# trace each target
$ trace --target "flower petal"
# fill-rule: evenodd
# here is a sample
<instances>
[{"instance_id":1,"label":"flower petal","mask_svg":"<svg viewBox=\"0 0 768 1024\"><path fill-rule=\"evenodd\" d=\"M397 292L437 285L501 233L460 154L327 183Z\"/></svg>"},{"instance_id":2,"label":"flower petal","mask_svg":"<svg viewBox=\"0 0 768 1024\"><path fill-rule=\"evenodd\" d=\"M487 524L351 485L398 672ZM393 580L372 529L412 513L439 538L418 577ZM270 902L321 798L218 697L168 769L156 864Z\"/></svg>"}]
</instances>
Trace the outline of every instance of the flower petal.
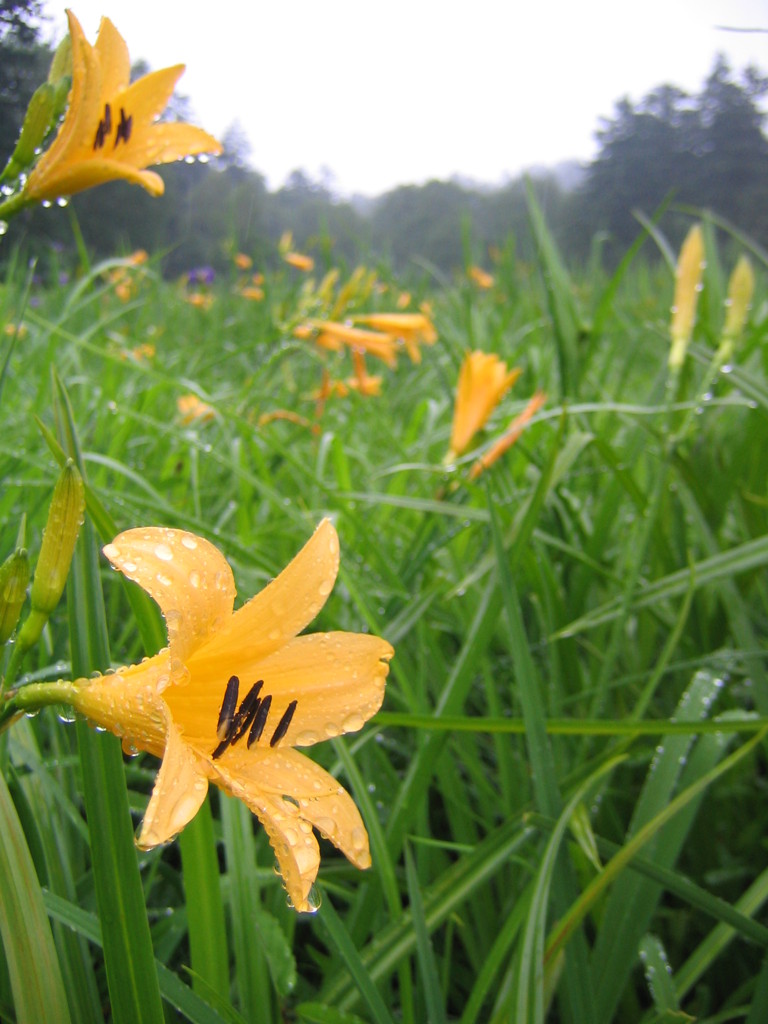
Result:
<instances>
[{"instance_id":1,"label":"flower petal","mask_svg":"<svg viewBox=\"0 0 768 1024\"><path fill-rule=\"evenodd\" d=\"M319 849L311 828L312 824L342 851L355 866L362 869L371 866L368 837L358 810L348 793L331 775L304 755L289 749L266 751L245 751L234 748L215 763L214 769L223 788L244 801L260 819L270 839L289 895L297 910L313 910L308 898L319 867Z\"/></svg>"},{"instance_id":2,"label":"flower petal","mask_svg":"<svg viewBox=\"0 0 768 1024\"><path fill-rule=\"evenodd\" d=\"M101 95L108 99L128 86L130 79L130 60L128 48L125 41L109 18L102 17L94 49L99 56L101 72Z\"/></svg>"},{"instance_id":3,"label":"flower petal","mask_svg":"<svg viewBox=\"0 0 768 1024\"><path fill-rule=\"evenodd\" d=\"M388 670L387 662L394 654L392 647L381 638L366 634L335 632L310 634L295 638L248 670L236 663L235 672L245 679L264 679L264 692L272 695L272 708L260 745L267 744L288 704L296 699L296 708L284 738L279 741L281 747L306 746L348 732L357 731L381 707Z\"/></svg>"},{"instance_id":4,"label":"flower petal","mask_svg":"<svg viewBox=\"0 0 768 1024\"><path fill-rule=\"evenodd\" d=\"M126 531L105 547L103 551L114 567L138 584L152 596L159 605L166 620L172 657L184 661L230 619L235 593L234 579L230 567L218 549L204 539L184 531L165 528L145 528Z\"/></svg>"},{"instance_id":5,"label":"flower petal","mask_svg":"<svg viewBox=\"0 0 768 1024\"><path fill-rule=\"evenodd\" d=\"M195 816L206 796L208 786L206 762L184 740L169 716L165 751L137 842L140 849L148 849L171 840Z\"/></svg>"},{"instance_id":6,"label":"flower petal","mask_svg":"<svg viewBox=\"0 0 768 1024\"><path fill-rule=\"evenodd\" d=\"M272 792L264 788L260 773L271 754L259 757L257 752L232 754L214 763L212 779L229 793L243 801L262 823L275 853L283 880L291 901L298 912L315 910L309 900L310 891L318 872L320 857L319 846L309 823L303 820L297 804L284 794L290 792L293 780L289 774L283 779L273 779Z\"/></svg>"},{"instance_id":7,"label":"flower petal","mask_svg":"<svg viewBox=\"0 0 768 1024\"><path fill-rule=\"evenodd\" d=\"M188 665L193 674L204 673L209 679L238 671L231 667L234 658L243 665L256 662L284 644L309 624L321 610L334 585L339 566L339 548L338 537L332 523L326 519L321 522L310 539L282 572L263 590L239 609L205 646L196 650Z\"/></svg>"}]
</instances>

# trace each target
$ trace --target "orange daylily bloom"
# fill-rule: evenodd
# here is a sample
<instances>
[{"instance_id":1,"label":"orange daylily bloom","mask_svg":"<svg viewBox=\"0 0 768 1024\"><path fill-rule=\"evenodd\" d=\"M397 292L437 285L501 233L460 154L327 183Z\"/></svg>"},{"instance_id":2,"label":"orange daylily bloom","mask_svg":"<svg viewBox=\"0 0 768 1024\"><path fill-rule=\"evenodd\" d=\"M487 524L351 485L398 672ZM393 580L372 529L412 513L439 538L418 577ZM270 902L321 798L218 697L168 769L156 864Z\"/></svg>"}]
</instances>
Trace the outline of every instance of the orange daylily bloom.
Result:
<instances>
[{"instance_id":1,"label":"orange daylily bloom","mask_svg":"<svg viewBox=\"0 0 768 1024\"><path fill-rule=\"evenodd\" d=\"M220 144L202 129L182 123L154 123L167 104L184 69L182 64L151 73L130 84L130 61L126 43L108 18L102 18L96 44L89 44L76 17L67 11L72 47L72 85L67 112L56 137L29 175L23 194L30 201L54 200L119 178L140 185L155 196L164 192L164 182L158 173L145 169L150 165L174 161L188 155L222 152Z\"/></svg>"},{"instance_id":2,"label":"orange daylily bloom","mask_svg":"<svg viewBox=\"0 0 768 1024\"><path fill-rule=\"evenodd\" d=\"M336 779L295 748L359 729L381 707L389 660L395 652L386 641L370 634L335 632L297 636L320 611L334 584L339 567L339 542L333 524L324 519L299 553L265 589L233 613L235 590L233 574L223 554L205 539L181 530L158 528L130 529L103 549L112 566L137 583L160 605L168 630L168 646L154 657L97 678L38 685L41 702L66 702L92 722L121 736L125 748L146 751L163 759L136 844L144 850L169 841L191 821L203 803L210 781L244 802L261 821L267 833L292 904L299 911L315 910L310 892L319 867L320 853L312 828L334 843L357 868L371 866L367 832L354 802Z\"/></svg>"},{"instance_id":3,"label":"orange daylily bloom","mask_svg":"<svg viewBox=\"0 0 768 1024\"><path fill-rule=\"evenodd\" d=\"M177 407L180 414L182 423L186 425L190 424L197 420L204 422L208 422L215 418L216 414L215 410L209 405L200 399L197 395L191 393L177 398Z\"/></svg>"},{"instance_id":4,"label":"orange daylily bloom","mask_svg":"<svg viewBox=\"0 0 768 1024\"><path fill-rule=\"evenodd\" d=\"M314 268L314 261L311 256L292 251L288 251L283 256L284 261L294 268L306 273L311 272Z\"/></svg>"},{"instance_id":5,"label":"orange daylily bloom","mask_svg":"<svg viewBox=\"0 0 768 1024\"><path fill-rule=\"evenodd\" d=\"M212 306L214 299L213 294L198 291L195 291L185 294L185 301L194 307L206 310Z\"/></svg>"},{"instance_id":6,"label":"orange daylily bloom","mask_svg":"<svg viewBox=\"0 0 768 1024\"><path fill-rule=\"evenodd\" d=\"M517 440L529 422L545 402L547 395L543 392L536 392L519 415L514 418L505 432L472 466L469 475L469 480L474 480L485 470L494 464Z\"/></svg>"},{"instance_id":7,"label":"orange daylily bloom","mask_svg":"<svg viewBox=\"0 0 768 1024\"><path fill-rule=\"evenodd\" d=\"M261 301L264 297L264 292L262 288L255 285L245 285L240 289L239 294L246 299L253 301Z\"/></svg>"},{"instance_id":8,"label":"orange daylily bloom","mask_svg":"<svg viewBox=\"0 0 768 1024\"><path fill-rule=\"evenodd\" d=\"M365 323L375 330L388 333L404 343L409 356L414 363L420 363L421 357L419 343L433 345L437 339L437 333L430 319L422 313L404 313L381 313L361 315L355 315L354 320L359 323Z\"/></svg>"},{"instance_id":9,"label":"orange daylily bloom","mask_svg":"<svg viewBox=\"0 0 768 1024\"><path fill-rule=\"evenodd\" d=\"M496 355L476 350L468 353L463 361L459 375L449 451L445 461L451 461L467 449L476 432L482 428L505 393L522 371L518 368L508 370L505 362Z\"/></svg>"},{"instance_id":10,"label":"orange daylily bloom","mask_svg":"<svg viewBox=\"0 0 768 1024\"><path fill-rule=\"evenodd\" d=\"M338 322L317 320L309 322L318 332L315 340L318 345L336 351L346 345L355 350L373 355L381 359L391 367L396 367L396 344L394 338L387 333L362 329Z\"/></svg>"},{"instance_id":11,"label":"orange daylily bloom","mask_svg":"<svg viewBox=\"0 0 768 1024\"><path fill-rule=\"evenodd\" d=\"M494 276L478 266L474 265L467 270L469 278L480 288L484 290L490 289L494 283Z\"/></svg>"},{"instance_id":12,"label":"orange daylily bloom","mask_svg":"<svg viewBox=\"0 0 768 1024\"><path fill-rule=\"evenodd\" d=\"M234 257L234 262L236 267L241 270L247 270L251 268L253 262L251 257L244 253L237 253Z\"/></svg>"},{"instance_id":13,"label":"orange daylily bloom","mask_svg":"<svg viewBox=\"0 0 768 1024\"><path fill-rule=\"evenodd\" d=\"M362 352L353 350L352 355L355 373L354 377L348 379L347 386L364 396L378 396L381 392L382 378L379 376L368 375L365 363L365 358Z\"/></svg>"}]
</instances>

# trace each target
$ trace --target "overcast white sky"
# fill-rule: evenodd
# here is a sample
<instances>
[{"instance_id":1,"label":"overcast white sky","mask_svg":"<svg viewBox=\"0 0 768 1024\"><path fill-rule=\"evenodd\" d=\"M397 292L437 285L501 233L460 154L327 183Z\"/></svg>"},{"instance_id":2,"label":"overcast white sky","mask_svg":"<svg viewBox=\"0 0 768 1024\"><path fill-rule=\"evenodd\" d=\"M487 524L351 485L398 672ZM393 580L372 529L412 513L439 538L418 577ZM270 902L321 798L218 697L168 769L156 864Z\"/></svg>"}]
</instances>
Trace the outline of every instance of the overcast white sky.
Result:
<instances>
[{"instance_id":1,"label":"overcast white sky","mask_svg":"<svg viewBox=\"0 0 768 1024\"><path fill-rule=\"evenodd\" d=\"M768 75L768 33L726 32L717 26L768 29L768 0L462 0L386 0L209 0L203 6L184 0L72 0L72 8L89 39L94 42L101 15L109 16L128 43L132 60L143 58L155 69L180 62L188 65L178 89L189 97L198 123L219 137L236 120L249 138L252 163L276 189L293 169L302 168L315 178L328 167L337 192L375 195L395 186L459 174L494 185L528 167L593 156L599 116L611 116L616 100L626 94L636 101L657 84L672 83L694 92L700 89L718 51L723 51L736 69L752 62ZM59 39L65 30L64 6L45 0L52 33Z\"/></svg>"}]
</instances>

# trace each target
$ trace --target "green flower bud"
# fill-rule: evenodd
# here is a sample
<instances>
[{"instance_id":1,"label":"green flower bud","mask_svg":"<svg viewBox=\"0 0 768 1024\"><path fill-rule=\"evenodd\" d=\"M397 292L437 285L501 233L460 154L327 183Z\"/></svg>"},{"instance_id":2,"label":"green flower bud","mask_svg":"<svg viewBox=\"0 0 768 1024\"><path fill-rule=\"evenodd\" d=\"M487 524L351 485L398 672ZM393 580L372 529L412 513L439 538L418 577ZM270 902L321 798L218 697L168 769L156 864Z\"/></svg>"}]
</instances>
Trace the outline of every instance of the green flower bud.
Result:
<instances>
[{"instance_id":1,"label":"green flower bud","mask_svg":"<svg viewBox=\"0 0 768 1024\"><path fill-rule=\"evenodd\" d=\"M0 179L14 178L31 165L35 158L36 152L41 145L55 119L56 88L47 81L38 87L32 97L27 109L19 138L13 153Z\"/></svg>"},{"instance_id":2,"label":"green flower bud","mask_svg":"<svg viewBox=\"0 0 768 1024\"><path fill-rule=\"evenodd\" d=\"M57 482L49 511L48 520L43 534L40 553L35 570L30 597L32 610L49 615L58 604L66 582L79 530L83 522L85 505L84 490L82 479L74 463L68 460Z\"/></svg>"},{"instance_id":3,"label":"green flower bud","mask_svg":"<svg viewBox=\"0 0 768 1024\"><path fill-rule=\"evenodd\" d=\"M19 548L7 558L0 568L0 644L4 644L11 636L17 624L26 593L30 575L30 569L28 553L25 548Z\"/></svg>"}]
</instances>

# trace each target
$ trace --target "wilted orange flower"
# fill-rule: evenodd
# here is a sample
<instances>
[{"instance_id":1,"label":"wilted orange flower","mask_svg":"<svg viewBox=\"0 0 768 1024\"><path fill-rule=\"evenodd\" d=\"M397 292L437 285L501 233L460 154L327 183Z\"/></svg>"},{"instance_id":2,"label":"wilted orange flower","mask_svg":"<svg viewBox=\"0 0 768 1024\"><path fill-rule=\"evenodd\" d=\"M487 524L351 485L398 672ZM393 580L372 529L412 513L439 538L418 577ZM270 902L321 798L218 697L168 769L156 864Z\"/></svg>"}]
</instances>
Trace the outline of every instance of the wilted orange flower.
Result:
<instances>
[{"instance_id":1,"label":"wilted orange flower","mask_svg":"<svg viewBox=\"0 0 768 1024\"><path fill-rule=\"evenodd\" d=\"M215 410L209 405L200 399L197 395L192 393L181 396L177 399L177 407L183 424L187 425L195 421L208 422L215 418L216 414Z\"/></svg>"},{"instance_id":2,"label":"wilted orange flower","mask_svg":"<svg viewBox=\"0 0 768 1024\"><path fill-rule=\"evenodd\" d=\"M492 412L508 389L521 373L519 367L508 371L506 363L496 355L474 350L467 354L461 366L458 382L449 452L445 461L451 461L466 450L476 432L482 428Z\"/></svg>"},{"instance_id":3,"label":"wilted orange flower","mask_svg":"<svg viewBox=\"0 0 768 1024\"><path fill-rule=\"evenodd\" d=\"M345 324L332 321L313 320L309 323L318 332L315 338L316 343L322 347L337 351L345 345L355 350L367 353L381 359L391 367L396 367L396 342L390 334L358 328Z\"/></svg>"},{"instance_id":4,"label":"wilted orange flower","mask_svg":"<svg viewBox=\"0 0 768 1024\"><path fill-rule=\"evenodd\" d=\"M152 73L130 84L130 61L126 43L108 18L102 19L96 43L90 46L75 15L67 11L72 47L72 88L65 118L51 146L40 158L29 176L22 194L30 201L53 200L118 178L140 185L155 196L164 193L164 182L157 172L146 170L149 165L171 162L188 155L221 152L221 146L212 136L198 128L180 122L154 123L166 106L185 65L178 65Z\"/></svg>"},{"instance_id":5,"label":"wilted orange flower","mask_svg":"<svg viewBox=\"0 0 768 1024\"><path fill-rule=\"evenodd\" d=\"M283 256L284 261L293 267L303 272L308 273L314 269L314 261L311 256L293 251L288 251Z\"/></svg>"},{"instance_id":6,"label":"wilted orange flower","mask_svg":"<svg viewBox=\"0 0 768 1024\"><path fill-rule=\"evenodd\" d=\"M421 357L419 343L433 345L437 339L437 333L430 319L422 313L404 313L382 313L359 315L354 316L355 322L367 324L375 330L388 333L404 343L409 356L414 363L420 363Z\"/></svg>"},{"instance_id":7,"label":"wilted orange flower","mask_svg":"<svg viewBox=\"0 0 768 1024\"><path fill-rule=\"evenodd\" d=\"M468 269L468 277L480 288L486 290L491 288L494 283L494 277L489 273L478 266L474 265Z\"/></svg>"},{"instance_id":8,"label":"wilted orange flower","mask_svg":"<svg viewBox=\"0 0 768 1024\"><path fill-rule=\"evenodd\" d=\"M266 828L291 902L298 911L315 910L311 892L321 855L312 828L334 843L357 868L371 865L367 832L354 802L335 778L293 747L309 746L333 736L359 730L381 705L392 647L385 641L369 634L334 632L297 636L319 612L334 586L339 564L339 540L332 524L324 519L296 558L260 593L234 612L234 576L224 556L205 539L180 530L156 528L134 529L121 534L103 550L114 567L144 588L161 607L168 630L168 646L156 656L101 677L22 688L28 701L68 703L92 722L121 736L126 749L143 750L163 759L137 842L143 850L169 841L196 816L211 782L245 802Z\"/></svg>"},{"instance_id":9,"label":"wilted orange flower","mask_svg":"<svg viewBox=\"0 0 768 1024\"><path fill-rule=\"evenodd\" d=\"M319 428L304 417L297 413L291 410L278 409L270 412L261 414L258 419L258 426L261 427L277 420L283 420L291 422L311 430L316 433Z\"/></svg>"},{"instance_id":10,"label":"wilted orange flower","mask_svg":"<svg viewBox=\"0 0 768 1024\"><path fill-rule=\"evenodd\" d=\"M253 262L250 256L244 253L237 253L234 257L234 262L237 268L241 270L247 270L251 268Z\"/></svg>"},{"instance_id":11,"label":"wilted orange flower","mask_svg":"<svg viewBox=\"0 0 768 1024\"><path fill-rule=\"evenodd\" d=\"M542 392L536 392L529 401L521 413L513 419L504 434L472 465L469 475L470 480L476 479L481 473L492 465L514 444L529 422L546 400L546 394Z\"/></svg>"}]
</instances>

